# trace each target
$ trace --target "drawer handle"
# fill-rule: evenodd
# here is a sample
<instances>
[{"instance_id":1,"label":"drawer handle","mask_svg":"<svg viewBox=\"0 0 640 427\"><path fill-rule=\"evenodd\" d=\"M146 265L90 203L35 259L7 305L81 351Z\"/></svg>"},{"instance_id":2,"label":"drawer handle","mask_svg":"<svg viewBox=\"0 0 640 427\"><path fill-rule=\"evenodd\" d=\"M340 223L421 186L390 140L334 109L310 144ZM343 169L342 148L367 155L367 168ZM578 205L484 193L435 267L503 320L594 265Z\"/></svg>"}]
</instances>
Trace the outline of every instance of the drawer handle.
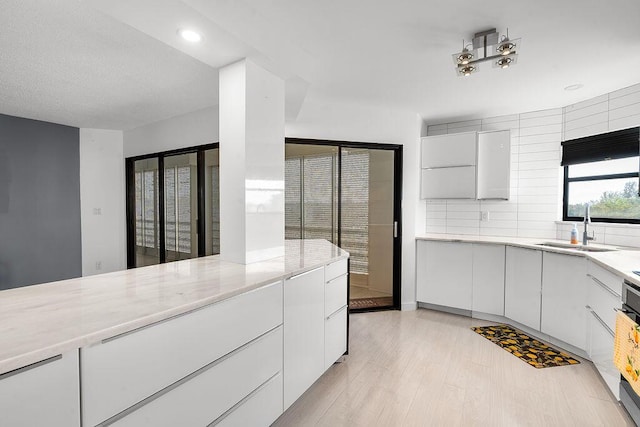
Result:
<instances>
[{"instance_id":1,"label":"drawer handle","mask_svg":"<svg viewBox=\"0 0 640 427\"><path fill-rule=\"evenodd\" d=\"M341 312L348 307L348 305L344 305L333 313L326 317L326 320L329 320L336 315Z\"/></svg>"},{"instance_id":2,"label":"drawer handle","mask_svg":"<svg viewBox=\"0 0 640 427\"><path fill-rule=\"evenodd\" d=\"M621 298L621 296L598 279L592 275L591 274L587 274L587 276L591 278L594 282L603 288L610 293L618 298Z\"/></svg>"},{"instance_id":3,"label":"drawer handle","mask_svg":"<svg viewBox=\"0 0 640 427\"><path fill-rule=\"evenodd\" d=\"M320 269L321 267L320 268L316 268L300 273L293 275L287 278L286 280L290 280L296 278L309 274L316 271Z\"/></svg>"},{"instance_id":4,"label":"drawer handle","mask_svg":"<svg viewBox=\"0 0 640 427\"><path fill-rule=\"evenodd\" d=\"M2 380L10 377L36 368L53 362L62 359L62 355L60 354L31 364L9 371L0 375L0 380Z\"/></svg>"},{"instance_id":5,"label":"drawer handle","mask_svg":"<svg viewBox=\"0 0 640 427\"><path fill-rule=\"evenodd\" d=\"M347 276L348 274L349 273L345 273L341 275L330 280L326 282L328 284L338 280L339 279L340 279Z\"/></svg>"},{"instance_id":6,"label":"drawer handle","mask_svg":"<svg viewBox=\"0 0 640 427\"><path fill-rule=\"evenodd\" d=\"M608 325L592 310L591 309L591 313L607 331L613 338L615 335L614 331L610 329Z\"/></svg>"}]
</instances>

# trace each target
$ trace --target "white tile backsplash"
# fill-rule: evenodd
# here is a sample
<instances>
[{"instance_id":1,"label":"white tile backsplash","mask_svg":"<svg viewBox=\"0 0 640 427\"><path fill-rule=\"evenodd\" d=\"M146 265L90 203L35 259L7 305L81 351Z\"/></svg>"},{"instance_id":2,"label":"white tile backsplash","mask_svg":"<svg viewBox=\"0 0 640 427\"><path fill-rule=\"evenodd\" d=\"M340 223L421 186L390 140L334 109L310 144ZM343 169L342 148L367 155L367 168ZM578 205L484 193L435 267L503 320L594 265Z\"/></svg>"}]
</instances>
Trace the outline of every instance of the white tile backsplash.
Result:
<instances>
[{"instance_id":1,"label":"white tile backsplash","mask_svg":"<svg viewBox=\"0 0 640 427\"><path fill-rule=\"evenodd\" d=\"M562 192L561 141L632 127L640 125L640 84L560 108L428 126L427 135L434 135L471 131L511 129L511 196L509 201L479 201L449 200L427 201L426 218L426 233L448 233L490 236L511 236L568 239L573 224L559 222L562 215ZM614 245L640 247L640 225L604 224L590 224L590 229L595 231L597 242ZM489 221L480 221L480 216L483 211L489 212Z\"/></svg>"}]
</instances>

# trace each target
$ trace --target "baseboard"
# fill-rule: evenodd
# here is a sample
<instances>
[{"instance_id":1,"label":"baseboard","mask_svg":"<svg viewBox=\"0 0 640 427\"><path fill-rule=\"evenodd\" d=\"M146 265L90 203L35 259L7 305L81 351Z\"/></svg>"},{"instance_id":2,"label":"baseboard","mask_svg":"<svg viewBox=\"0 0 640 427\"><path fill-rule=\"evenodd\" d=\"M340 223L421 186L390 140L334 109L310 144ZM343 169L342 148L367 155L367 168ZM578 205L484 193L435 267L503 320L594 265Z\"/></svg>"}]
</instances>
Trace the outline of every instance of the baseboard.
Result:
<instances>
[{"instance_id":1,"label":"baseboard","mask_svg":"<svg viewBox=\"0 0 640 427\"><path fill-rule=\"evenodd\" d=\"M409 302L407 303L401 303L401 311L415 311L417 308L417 303L415 302Z\"/></svg>"},{"instance_id":2,"label":"baseboard","mask_svg":"<svg viewBox=\"0 0 640 427\"><path fill-rule=\"evenodd\" d=\"M472 317L471 315L472 311L468 310L456 308L434 304L421 302L417 302L418 307L428 309L445 312L449 313L468 317Z\"/></svg>"},{"instance_id":3,"label":"baseboard","mask_svg":"<svg viewBox=\"0 0 640 427\"><path fill-rule=\"evenodd\" d=\"M497 323L506 323L519 329L535 338L548 343L563 350L573 354L588 361L591 360L585 351L565 342L550 336L540 331L534 329L503 316L455 308L433 304L419 302L418 307L460 315L477 319L489 321Z\"/></svg>"}]
</instances>

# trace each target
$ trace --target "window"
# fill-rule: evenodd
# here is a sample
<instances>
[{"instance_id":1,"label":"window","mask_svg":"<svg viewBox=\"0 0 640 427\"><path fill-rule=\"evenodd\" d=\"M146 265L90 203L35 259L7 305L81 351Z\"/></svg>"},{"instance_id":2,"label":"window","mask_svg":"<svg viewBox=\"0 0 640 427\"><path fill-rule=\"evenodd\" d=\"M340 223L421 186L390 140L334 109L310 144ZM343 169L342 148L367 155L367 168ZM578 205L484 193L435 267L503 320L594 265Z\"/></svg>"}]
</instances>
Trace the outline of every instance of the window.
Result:
<instances>
[{"instance_id":1,"label":"window","mask_svg":"<svg viewBox=\"0 0 640 427\"><path fill-rule=\"evenodd\" d=\"M640 223L639 170L640 165L638 128L634 128L570 141L563 142L564 193L563 219L567 221L578 221L584 218L586 204L590 205L590 214L593 221L605 222Z\"/></svg>"},{"instance_id":2,"label":"window","mask_svg":"<svg viewBox=\"0 0 640 427\"><path fill-rule=\"evenodd\" d=\"M150 265L219 253L219 156L217 144L209 145L141 156L127 159L127 260L129 268Z\"/></svg>"}]
</instances>

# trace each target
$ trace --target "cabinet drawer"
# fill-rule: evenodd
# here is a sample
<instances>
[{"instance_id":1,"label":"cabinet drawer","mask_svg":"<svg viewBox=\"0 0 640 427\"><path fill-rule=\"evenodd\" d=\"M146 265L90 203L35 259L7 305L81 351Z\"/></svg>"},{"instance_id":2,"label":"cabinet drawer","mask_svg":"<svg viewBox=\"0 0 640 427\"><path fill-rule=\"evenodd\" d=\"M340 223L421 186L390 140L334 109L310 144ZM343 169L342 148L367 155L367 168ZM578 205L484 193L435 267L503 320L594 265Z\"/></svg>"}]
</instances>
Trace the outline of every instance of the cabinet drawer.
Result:
<instances>
[{"instance_id":1,"label":"cabinet drawer","mask_svg":"<svg viewBox=\"0 0 640 427\"><path fill-rule=\"evenodd\" d=\"M614 395L619 399L619 384L620 374L613 363L614 337L611 332L604 327L596 317L593 312L589 312L589 355L592 361Z\"/></svg>"},{"instance_id":2,"label":"cabinet drawer","mask_svg":"<svg viewBox=\"0 0 640 427\"><path fill-rule=\"evenodd\" d=\"M615 274L596 264L592 261L589 261L587 274L588 273L589 277L596 279L616 293L618 295L622 295L622 289L623 279Z\"/></svg>"},{"instance_id":3,"label":"cabinet drawer","mask_svg":"<svg viewBox=\"0 0 640 427\"><path fill-rule=\"evenodd\" d=\"M621 308L622 304L621 297L613 294L613 291L607 286L598 281L594 276L588 276L588 294L587 303L590 307L606 324L612 331L615 331L616 315L615 308Z\"/></svg>"},{"instance_id":4,"label":"cabinet drawer","mask_svg":"<svg viewBox=\"0 0 640 427\"><path fill-rule=\"evenodd\" d=\"M211 425L224 427L251 426L269 426L283 413L283 397L282 393L283 383L283 377L281 373L272 378L253 393L243 402L221 419Z\"/></svg>"},{"instance_id":5,"label":"cabinet drawer","mask_svg":"<svg viewBox=\"0 0 640 427\"><path fill-rule=\"evenodd\" d=\"M206 368L190 379L131 413L113 424L118 427L155 426L160 427L164 426L169 427L183 425L204 426L215 420L275 375L281 371L282 365L283 333L281 326L235 352ZM282 395L282 388L278 393Z\"/></svg>"},{"instance_id":6,"label":"cabinet drawer","mask_svg":"<svg viewBox=\"0 0 640 427\"><path fill-rule=\"evenodd\" d=\"M328 316L347 304L347 275L345 274L328 281L325 285L325 315Z\"/></svg>"},{"instance_id":7,"label":"cabinet drawer","mask_svg":"<svg viewBox=\"0 0 640 427\"><path fill-rule=\"evenodd\" d=\"M78 352L72 351L5 374L0 375L0 425L15 427L50 426L80 426L80 404Z\"/></svg>"},{"instance_id":8,"label":"cabinet drawer","mask_svg":"<svg viewBox=\"0 0 640 427\"><path fill-rule=\"evenodd\" d=\"M334 313L325 320L325 348L324 352L325 370L329 368L334 363L346 352L347 330L347 308L345 305L342 309Z\"/></svg>"},{"instance_id":9,"label":"cabinet drawer","mask_svg":"<svg viewBox=\"0 0 640 427\"><path fill-rule=\"evenodd\" d=\"M347 273L347 259L341 259L341 260L334 262L325 266L325 281L329 281L346 273Z\"/></svg>"},{"instance_id":10,"label":"cabinet drawer","mask_svg":"<svg viewBox=\"0 0 640 427\"><path fill-rule=\"evenodd\" d=\"M283 311L282 307L283 299L282 282L277 282L151 326L81 349L82 362L81 367L83 410L83 425L95 425L117 414L281 324Z\"/></svg>"}]
</instances>

